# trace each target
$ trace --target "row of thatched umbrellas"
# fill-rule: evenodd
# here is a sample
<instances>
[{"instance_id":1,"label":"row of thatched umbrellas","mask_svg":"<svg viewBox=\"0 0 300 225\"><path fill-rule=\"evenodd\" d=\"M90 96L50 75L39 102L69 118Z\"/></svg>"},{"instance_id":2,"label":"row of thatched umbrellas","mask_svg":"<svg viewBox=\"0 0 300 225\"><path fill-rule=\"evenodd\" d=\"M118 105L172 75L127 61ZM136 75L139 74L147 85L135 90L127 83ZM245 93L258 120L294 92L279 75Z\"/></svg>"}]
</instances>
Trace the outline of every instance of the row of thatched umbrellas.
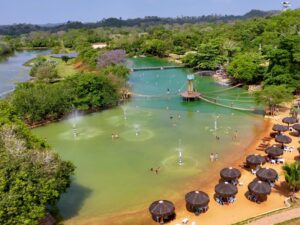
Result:
<instances>
[{"instance_id":1,"label":"row of thatched umbrellas","mask_svg":"<svg viewBox=\"0 0 300 225\"><path fill-rule=\"evenodd\" d=\"M271 192L271 187L269 183L277 181L278 175L274 169L268 168L261 168L256 173L257 179L248 184L248 189L250 193L260 197L269 195ZM238 180L241 176L241 172L235 168L229 167L221 170L220 175L223 181L215 186L215 192L217 196L226 198L234 196L239 192L236 185L232 184L232 181ZM282 155L284 144L288 144L291 143L292 139L286 135L283 135L282 132L288 131L290 124L294 124L292 127L300 133L300 124L296 124L294 123L298 122L297 118L291 117L286 117L281 121L289 126L279 125L273 125L273 131L279 132L275 137L275 142L282 144L282 148L275 146L269 147L264 151L271 157L277 157ZM154 201L150 206L149 210L154 220L158 222L161 222L172 219L175 215L175 205L170 201L166 200ZM187 209L192 212L196 212L200 209L206 211L210 200L209 196L205 192L199 191L193 191L186 194L185 197ZM249 155L246 159L247 164L251 166L256 166L264 164L266 162L265 157L258 155Z\"/></svg>"},{"instance_id":2,"label":"row of thatched umbrellas","mask_svg":"<svg viewBox=\"0 0 300 225\"><path fill-rule=\"evenodd\" d=\"M167 200L159 200L161 201L156 201L154 202L150 205L149 210L151 214L153 219L158 222L162 222L167 221L173 219L173 218L175 214L175 207L173 203ZM200 191L193 191L191 192L190 192L185 195L186 205L188 211L196 213L207 211L210 200L209 196L204 192Z\"/></svg>"},{"instance_id":3,"label":"row of thatched umbrellas","mask_svg":"<svg viewBox=\"0 0 300 225\"><path fill-rule=\"evenodd\" d=\"M222 182L215 186L215 191L216 195L225 198L231 197L235 196L238 192L237 186L229 182L234 180L238 180L241 176L241 172L236 168L228 167L230 168L225 168L220 171L220 175L222 179ZM249 191L257 195L266 195L270 194L271 190L270 185L266 182L275 182L278 176L276 171L272 169L267 168L263 168L258 171L257 175L258 181L251 182L248 186ZM154 201L150 206L149 209L153 219L158 222L168 221L174 218L175 212L175 207L173 203L167 200ZM200 213L200 209L203 213L208 209L208 205L210 201L209 196L205 192L199 191L192 191L185 195L186 206L189 212Z\"/></svg>"}]
</instances>

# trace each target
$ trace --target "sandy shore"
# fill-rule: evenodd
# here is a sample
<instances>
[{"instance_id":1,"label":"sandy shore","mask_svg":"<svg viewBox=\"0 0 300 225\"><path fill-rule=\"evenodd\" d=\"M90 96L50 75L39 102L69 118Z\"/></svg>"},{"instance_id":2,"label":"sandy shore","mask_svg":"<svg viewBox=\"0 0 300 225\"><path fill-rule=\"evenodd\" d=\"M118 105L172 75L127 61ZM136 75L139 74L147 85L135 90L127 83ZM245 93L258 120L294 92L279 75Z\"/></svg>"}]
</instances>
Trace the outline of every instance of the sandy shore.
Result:
<instances>
[{"instance_id":1,"label":"sandy shore","mask_svg":"<svg viewBox=\"0 0 300 225\"><path fill-rule=\"evenodd\" d=\"M247 185L257 177L241 167L247 155L252 154L260 154L264 156L264 152L256 150L264 137L268 137L272 131L273 124L280 123L282 118L288 115L288 111L283 111L278 116L271 118L266 118L264 127L262 133L260 128L260 130L252 143L247 148L242 148L238 151L234 152L226 158L222 158L219 162L214 163L213 169L209 167L208 175L203 175L207 171L201 172L201 176L193 181L186 183L184 189L175 196L168 200L177 199L181 199L174 202L176 207L176 219L168 224L174 225L181 223L182 219L188 218L190 222L194 221L198 224L208 224L206 225L217 224L224 225L231 224L274 210L285 207L284 202L289 193L287 185L284 181L284 177L282 169L282 165L273 165L268 163L263 166L275 169L279 175L279 179L268 198L268 200L260 204L253 203L244 196L248 190ZM219 171L225 166L233 166L240 169L242 173L240 180L244 186L238 186L237 202L228 206L222 206L216 203L213 198L215 185L218 184L220 178ZM66 221L66 225L123 225L152 225L157 224L151 218L147 208L134 212L130 212L109 216L105 218L91 218L80 221ZM209 195L211 199L208 212L199 216L196 216L186 210L184 198L185 193L194 190L200 190L205 191ZM291 153L284 153L283 157L287 163L294 162L299 155L296 149L299 145L299 138L291 136L294 141L287 146L294 146L295 150ZM274 139L269 144L275 144Z\"/></svg>"},{"instance_id":2,"label":"sandy shore","mask_svg":"<svg viewBox=\"0 0 300 225\"><path fill-rule=\"evenodd\" d=\"M201 189L208 193L211 198L208 212L199 216L196 216L186 211L184 206L178 207L176 211L177 215L177 219L170 224L182 223L181 222L183 218L189 218L190 221L194 221L198 224L231 224L274 210L285 207L284 200L289 195L289 190L284 180L284 176L282 168L282 165L273 165L268 163L263 166L275 169L279 175L279 179L269 196L267 201L260 204L253 203L246 198L245 195L248 190L247 185L256 177L250 173L250 172L239 167L242 172L242 176L240 180L245 184L238 187L237 202L228 206L222 206L216 203L213 199L214 191L214 187L217 183L217 180L213 183ZM235 166L240 166L245 161L246 155L251 154L251 153L265 155L264 152L257 150L258 145L263 142L260 140L264 137L268 137L271 132L273 124L280 123L283 117L288 116L288 111L286 111L273 118L266 119L267 124L264 132L259 135L253 143L247 150L243 158L236 163ZM286 161L288 163L294 162L299 154L296 149L291 153L284 153L283 157ZM299 145L299 138L291 135L293 142L287 146L293 146L297 148ZM275 144L274 139L269 144Z\"/></svg>"}]
</instances>

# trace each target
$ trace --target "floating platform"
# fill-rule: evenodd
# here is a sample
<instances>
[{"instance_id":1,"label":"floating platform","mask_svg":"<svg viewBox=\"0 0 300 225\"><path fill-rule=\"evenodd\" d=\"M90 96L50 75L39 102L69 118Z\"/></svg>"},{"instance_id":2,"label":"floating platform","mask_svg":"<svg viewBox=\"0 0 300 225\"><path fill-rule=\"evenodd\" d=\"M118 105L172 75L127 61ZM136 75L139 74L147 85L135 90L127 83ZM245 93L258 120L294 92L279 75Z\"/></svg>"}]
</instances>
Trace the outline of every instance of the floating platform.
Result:
<instances>
[{"instance_id":1,"label":"floating platform","mask_svg":"<svg viewBox=\"0 0 300 225\"><path fill-rule=\"evenodd\" d=\"M196 91L191 92L185 91L186 92L182 92L181 95L183 99L188 101L193 100L199 100L201 96L202 95L198 92L194 92Z\"/></svg>"}]
</instances>

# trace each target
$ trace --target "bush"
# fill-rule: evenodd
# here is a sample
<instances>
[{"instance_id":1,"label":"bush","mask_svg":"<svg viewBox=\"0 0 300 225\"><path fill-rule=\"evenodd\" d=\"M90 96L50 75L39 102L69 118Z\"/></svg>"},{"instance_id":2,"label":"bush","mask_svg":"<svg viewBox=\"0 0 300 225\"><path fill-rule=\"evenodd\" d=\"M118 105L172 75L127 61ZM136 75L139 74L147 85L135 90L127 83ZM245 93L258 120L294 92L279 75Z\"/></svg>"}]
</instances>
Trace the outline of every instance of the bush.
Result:
<instances>
[{"instance_id":1,"label":"bush","mask_svg":"<svg viewBox=\"0 0 300 225\"><path fill-rule=\"evenodd\" d=\"M104 68L110 65L114 65L119 64L125 62L126 56L126 52L123 50L113 50L104 53L99 57L97 63L98 67L103 68Z\"/></svg>"},{"instance_id":2,"label":"bush","mask_svg":"<svg viewBox=\"0 0 300 225\"><path fill-rule=\"evenodd\" d=\"M61 195L69 187L71 182L70 177L73 173L74 167L70 162L62 161L57 154L47 148L48 144L34 136L26 126L17 116L14 108L7 102L2 100L0 103L0 113L1 117L0 130L0 224L6 225L15 224L38 224L38 221L45 216L46 211L54 208Z\"/></svg>"},{"instance_id":3,"label":"bush","mask_svg":"<svg viewBox=\"0 0 300 225\"><path fill-rule=\"evenodd\" d=\"M30 72L30 75L37 78L37 79L46 81L50 82L59 77L58 74L56 63L57 62L47 61L43 61L41 58L41 60L35 63Z\"/></svg>"},{"instance_id":4,"label":"bush","mask_svg":"<svg viewBox=\"0 0 300 225\"><path fill-rule=\"evenodd\" d=\"M63 83L52 84L40 83L25 83L18 85L15 91L12 96L12 103L15 107L16 111L21 118L30 124L46 120L50 120L57 119L64 115L65 113L69 112L72 106L72 96L69 90L65 88Z\"/></svg>"},{"instance_id":5,"label":"bush","mask_svg":"<svg viewBox=\"0 0 300 225\"><path fill-rule=\"evenodd\" d=\"M93 74L85 73L80 73L69 78L64 82L72 94L74 100L72 102L75 107L81 110L98 110L116 105L119 97L117 87L111 83L109 79L103 76Z\"/></svg>"}]
</instances>

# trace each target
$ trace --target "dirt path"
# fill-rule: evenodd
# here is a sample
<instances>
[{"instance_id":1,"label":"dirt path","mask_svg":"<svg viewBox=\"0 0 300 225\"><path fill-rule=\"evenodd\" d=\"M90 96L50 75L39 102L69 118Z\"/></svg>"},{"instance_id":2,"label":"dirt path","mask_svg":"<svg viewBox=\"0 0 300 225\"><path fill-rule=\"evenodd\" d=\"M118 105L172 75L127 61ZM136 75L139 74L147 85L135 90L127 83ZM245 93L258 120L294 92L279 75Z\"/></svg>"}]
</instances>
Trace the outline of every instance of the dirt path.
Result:
<instances>
[{"instance_id":1,"label":"dirt path","mask_svg":"<svg viewBox=\"0 0 300 225\"><path fill-rule=\"evenodd\" d=\"M251 223L248 224L250 225L271 225L283 222L291 219L296 218L300 216L300 207L296 208L286 211L272 215L262 218Z\"/></svg>"}]
</instances>

